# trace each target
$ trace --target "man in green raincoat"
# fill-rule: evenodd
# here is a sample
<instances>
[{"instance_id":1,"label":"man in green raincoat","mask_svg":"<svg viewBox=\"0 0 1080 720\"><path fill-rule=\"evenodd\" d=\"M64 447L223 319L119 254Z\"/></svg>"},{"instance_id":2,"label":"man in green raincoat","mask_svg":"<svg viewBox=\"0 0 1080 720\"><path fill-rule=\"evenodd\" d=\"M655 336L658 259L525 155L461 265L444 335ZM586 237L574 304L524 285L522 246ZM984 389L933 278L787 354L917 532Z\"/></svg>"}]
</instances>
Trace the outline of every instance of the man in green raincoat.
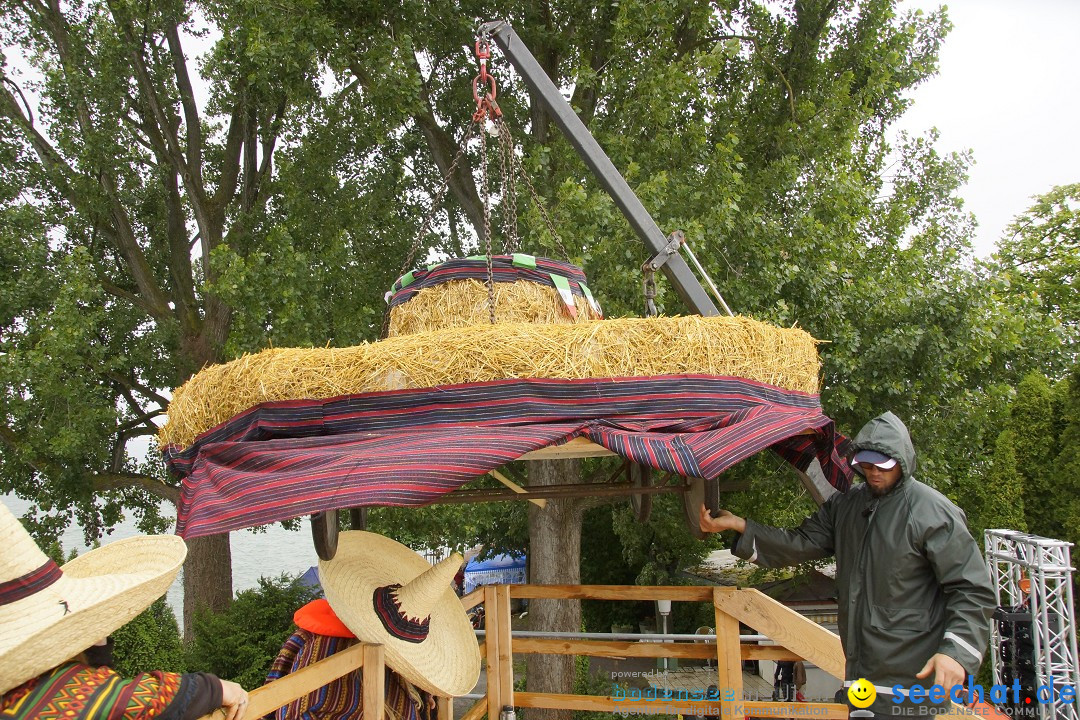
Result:
<instances>
[{"instance_id":1,"label":"man in green raincoat","mask_svg":"<svg viewBox=\"0 0 1080 720\"><path fill-rule=\"evenodd\" d=\"M925 699L917 705L907 692L914 685L941 685L946 693L978 670L986 650L996 597L983 557L967 527L964 512L937 491L915 479L915 452L906 428L898 417L889 411L866 424L854 440L853 467L866 481L829 499L794 531L769 527L723 510L714 518L702 506L700 526L706 533L732 529L740 533L733 550L734 555L766 567L781 567L835 555L838 596L838 629L846 657L846 687L863 677L875 687L878 695L870 709L880 716L929 714L946 710L948 703L934 704Z\"/></svg>"}]
</instances>

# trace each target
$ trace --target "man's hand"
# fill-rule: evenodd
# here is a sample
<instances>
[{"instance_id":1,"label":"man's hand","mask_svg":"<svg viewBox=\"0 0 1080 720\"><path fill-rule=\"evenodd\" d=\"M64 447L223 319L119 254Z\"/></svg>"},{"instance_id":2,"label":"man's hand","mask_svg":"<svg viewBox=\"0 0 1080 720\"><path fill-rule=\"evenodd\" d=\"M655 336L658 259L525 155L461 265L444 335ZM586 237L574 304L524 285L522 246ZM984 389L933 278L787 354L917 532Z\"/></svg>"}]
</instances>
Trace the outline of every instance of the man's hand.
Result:
<instances>
[{"instance_id":1,"label":"man's hand","mask_svg":"<svg viewBox=\"0 0 1080 720\"><path fill-rule=\"evenodd\" d=\"M237 683L223 679L219 679L222 686L222 707L226 712L225 720L242 720L247 709L248 695L246 691Z\"/></svg>"},{"instance_id":2,"label":"man's hand","mask_svg":"<svg viewBox=\"0 0 1080 720\"><path fill-rule=\"evenodd\" d=\"M958 661L947 655L938 652L928 660L920 672L915 675L919 678L927 678L933 673L934 683L943 687L947 692L954 686L963 684L965 677L965 671Z\"/></svg>"},{"instance_id":3,"label":"man's hand","mask_svg":"<svg viewBox=\"0 0 1080 720\"><path fill-rule=\"evenodd\" d=\"M699 526L702 532L716 533L725 530L735 530L740 533L745 532L745 520L741 517L735 515L725 510L719 510L719 515L714 519L704 504L702 504L700 509L699 518Z\"/></svg>"}]
</instances>

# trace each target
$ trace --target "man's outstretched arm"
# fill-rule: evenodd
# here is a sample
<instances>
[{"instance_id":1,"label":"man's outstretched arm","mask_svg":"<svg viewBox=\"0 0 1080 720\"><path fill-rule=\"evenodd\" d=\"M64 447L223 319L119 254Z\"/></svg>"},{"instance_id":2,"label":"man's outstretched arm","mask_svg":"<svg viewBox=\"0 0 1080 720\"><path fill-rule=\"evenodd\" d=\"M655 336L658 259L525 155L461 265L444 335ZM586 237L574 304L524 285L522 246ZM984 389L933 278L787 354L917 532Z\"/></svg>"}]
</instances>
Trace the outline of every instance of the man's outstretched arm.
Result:
<instances>
[{"instance_id":1,"label":"man's outstretched arm","mask_svg":"<svg viewBox=\"0 0 1080 720\"><path fill-rule=\"evenodd\" d=\"M796 530L784 530L764 525L721 509L716 517L712 517L706 507L702 505L699 514L699 526L703 532L718 532L724 530L734 530L740 534L732 550L734 555L765 567L782 567L809 560L831 556L834 552L833 509L831 501L827 501L815 514L807 517Z\"/></svg>"}]
</instances>

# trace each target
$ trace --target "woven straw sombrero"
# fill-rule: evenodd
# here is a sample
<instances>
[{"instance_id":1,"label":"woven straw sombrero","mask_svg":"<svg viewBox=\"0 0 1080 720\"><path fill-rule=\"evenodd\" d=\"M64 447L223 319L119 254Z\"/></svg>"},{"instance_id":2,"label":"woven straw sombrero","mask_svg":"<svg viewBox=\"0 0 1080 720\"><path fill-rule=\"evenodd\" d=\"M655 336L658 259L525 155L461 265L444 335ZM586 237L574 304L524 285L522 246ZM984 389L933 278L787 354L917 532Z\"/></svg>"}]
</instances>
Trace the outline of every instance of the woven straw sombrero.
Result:
<instances>
[{"instance_id":1,"label":"woven straw sombrero","mask_svg":"<svg viewBox=\"0 0 1080 720\"><path fill-rule=\"evenodd\" d=\"M387 665L417 687L439 696L458 696L469 692L478 681L481 657L473 629L461 603L450 585L464 559L456 553L434 566L406 546L380 535L362 531L350 531L340 534L335 559L319 562L319 576L328 601L340 619L361 641L384 645Z\"/></svg>"},{"instance_id":2,"label":"woven straw sombrero","mask_svg":"<svg viewBox=\"0 0 1080 720\"><path fill-rule=\"evenodd\" d=\"M177 536L141 536L118 541L90 551L59 567L41 551L18 519L0 502L0 675L1 694L73 657L130 621L166 591L183 563L187 550L183 540Z\"/></svg>"}]
</instances>

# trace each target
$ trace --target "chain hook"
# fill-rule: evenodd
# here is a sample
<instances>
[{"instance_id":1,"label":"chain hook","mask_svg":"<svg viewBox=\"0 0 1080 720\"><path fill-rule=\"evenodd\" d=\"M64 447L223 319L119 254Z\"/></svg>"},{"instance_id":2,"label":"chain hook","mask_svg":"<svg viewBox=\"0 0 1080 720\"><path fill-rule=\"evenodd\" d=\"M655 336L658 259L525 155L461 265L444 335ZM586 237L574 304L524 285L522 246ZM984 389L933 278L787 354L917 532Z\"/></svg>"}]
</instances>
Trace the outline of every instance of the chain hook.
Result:
<instances>
[{"instance_id":1,"label":"chain hook","mask_svg":"<svg viewBox=\"0 0 1080 720\"><path fill-rule=\"evenodd\" d=\"M501 110L495 100L497 96L497 86L494 76L488 73L488 61L491 56L490 41L485 37L477 37L474 48L479 67L479 74L473 79L472 84L473 97L477 104L477 109L473 116L475 122L482 123L488 118L495 120L502 116Z\"/></svg>"},{"instance_id":2,"label":"chain hook","mask_svg":"<svg viewBox=\"0 0 1080 720\"><path fill-rule=\"evenodd\" d=\"M656 294L655 275L655 271L648 260L642 267L643 275L643 291L645 302L645 317L652 318L658 316L658 310L655 303Z\"/></svg>"}]
</instances>

